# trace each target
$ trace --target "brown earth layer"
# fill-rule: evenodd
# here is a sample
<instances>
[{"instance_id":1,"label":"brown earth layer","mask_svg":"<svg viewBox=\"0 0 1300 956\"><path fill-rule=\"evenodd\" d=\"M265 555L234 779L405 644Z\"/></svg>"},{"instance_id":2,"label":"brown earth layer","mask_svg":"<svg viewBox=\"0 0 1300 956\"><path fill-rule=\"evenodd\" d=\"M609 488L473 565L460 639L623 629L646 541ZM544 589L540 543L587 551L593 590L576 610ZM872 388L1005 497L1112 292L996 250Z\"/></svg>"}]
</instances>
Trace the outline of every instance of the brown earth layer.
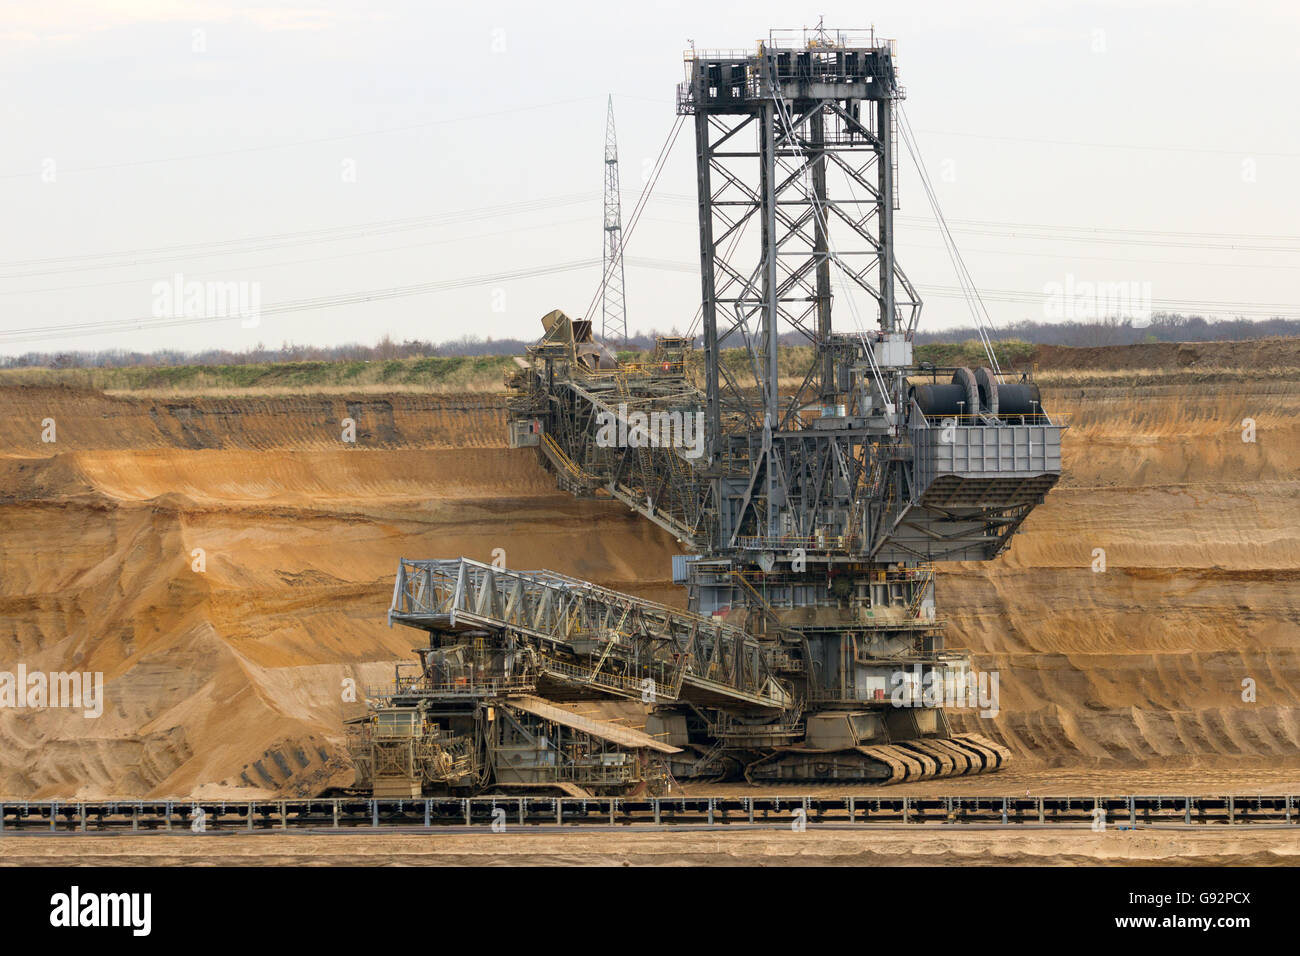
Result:
<instances>
[{"instance_id":1,"label":"brown earth layer","mask_svg":"<svg viewBox=\"0 0 1300 956\"><path fill-rule=\"evenodd\" d=\"M1032 352L1032 361L1042 369L1151 369L1222 368L1245 369L1294 368L1300 366L1300 338L1275 337L1271 338L1234 341L1182 343L1176 342L1155 342L1146 344L1113 346L1102 345L1087 347L1039 345Z\"/></svg>"},{"instance_id":2,"label":"brown earth layer","mask_svg":"<svg viewBox=\"0 0 1300 956\"><path fill-rule=\"evenodd\" d=\"M160 836L6 837L2 866L66 865L71 858L87 866L178 865L264 866L334 865L465 866L503 865L600 866L933 866L937 865L1028 866L1293 866L1300 862L1300 833L1261 828L1144 829L1095 833L1088 828L1013 830L911 825L855 831L836 829L791 832L786 828L741 832L638 832L604 831L475 833L241 834Z\"/></svg>"},{"instance_id":3,"label":"brown earth layer","mask_svg":"<svg viewBox=\"0 0 1300 956\"><path fill-rule=\"evenodd\" d=\"M502 398L417 395L125 398L60 387L0 388L7 412L0 424L0 671L103 671L107 703L98 720L67 710L0 709L0 794L21 798L304 794L351 781L342 746L346 682L379 683L419 640L419 632L386 628L385 614L399 557L489 557L500 547L513 568L548 567L660 600L681 603L668 577L672 538L615 503L576 500L558 491L531 451L505 449ZM1073 416L1065 447L1065 476L1001 560L941 568L939 603L954 645L972 649L978 666L1000 674L1000 713L992 720L959 714L956 723L1004 742L1017 756L1009 775L927 784L928 792L1062 792L1086 789L1203 792L1283 790L1300 772L1300 387L1299 376L1290 380L1046 389L1044 405ZM344 418L356 421L356 444L342 442ZM1244 419L1254 420L1255 442L1242 442ZM1093 572L1095 548L1105 550L1106 570ZM1242 700L1244 680L1254 682L1256 702ZM53 418L56 442L41 441Z\"/></svg>"}]
</instances>

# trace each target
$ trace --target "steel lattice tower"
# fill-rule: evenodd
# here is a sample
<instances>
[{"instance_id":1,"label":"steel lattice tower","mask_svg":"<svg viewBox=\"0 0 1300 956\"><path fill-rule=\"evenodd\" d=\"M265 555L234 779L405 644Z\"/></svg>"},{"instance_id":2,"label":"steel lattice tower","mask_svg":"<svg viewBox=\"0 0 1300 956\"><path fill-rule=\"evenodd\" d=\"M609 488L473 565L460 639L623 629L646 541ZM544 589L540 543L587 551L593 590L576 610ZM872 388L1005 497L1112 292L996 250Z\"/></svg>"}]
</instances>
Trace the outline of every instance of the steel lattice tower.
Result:
<instances>
[{"instance_id":1,"label":"steel lattice tower","mask_svg":"<svg viewBox=\"0 0 1300 956\"><path fill-rule=\"evenodd\" d=\"M721 438L727 413L743 415L751 427L789 428L809 402L833 403L846 389L834 378L837 344L831 312L847 316L844 300L834 309L832 277L837 270L842 284L875 301L875 323L883 335L910 336L920 313L920 300L895 261L893 215L896 206L895 103L903 94L896 80L892 43L874 36L830 35L820 28L791 42L774 34L755 53L687 54L685 82L679 87L678 111L695 119L705 340L710 434ZM777 351L780 332L788 330L815 349L818 361L798 391L781 399L778 395ZM740 346L750 352L745 381L713 373L721 349ZM854 322L839 321L840 333L863 333L866 316L853 315ZM827 185L832 173L842 183L836 196Z\"/></svg>"},{"instance_id":2,"label":"steel lattice tower","mask_svg":"<svg viewBox=\"0 0 1300 956\"><path fill-rule=\"evenodd\" d=\"M608 104L605 153L603 240L601 303L601 336L608 341L612 332L626 344L628 336L625 296L620 194L616 136L612 98L611 94Z\"/></svg>"}]
</instances>

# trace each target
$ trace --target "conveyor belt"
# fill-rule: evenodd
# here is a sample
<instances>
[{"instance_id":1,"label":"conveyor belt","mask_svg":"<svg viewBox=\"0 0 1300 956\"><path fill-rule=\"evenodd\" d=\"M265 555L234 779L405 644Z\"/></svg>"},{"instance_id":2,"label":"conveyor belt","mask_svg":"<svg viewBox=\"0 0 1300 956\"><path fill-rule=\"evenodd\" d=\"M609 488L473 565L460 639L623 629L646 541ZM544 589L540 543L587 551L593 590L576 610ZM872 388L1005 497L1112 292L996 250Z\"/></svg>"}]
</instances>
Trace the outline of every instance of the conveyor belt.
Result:
<instances>
[{"instance_id":1,"label":"conveyor belt","mask_svg":"<svg viewBox=\"0 0 1300 956\"><path fill-rule=\"evenodd\" d=\"M680 748L666 744L640 731L609 722L580 715L536 697L524 695L511 697L502 702L505 706L516 708L548 721L554 722L605 740L630 750L645 748L666 754L681 753Z\"/></svg>"},{"instance_id":2,"label":"conveyor belt","mask_svg":"<svg viewBox=\"0 0 1300 956\"><path fill-rule=\"evenodd\" d=\"M0 803L0 843L9 834L89 831L187 834L212 831L343 830L453 826L489 827L500 819L497 808L505 808L507 826L581 825L674 826L748 824L788 827L795 809L802 809L810 826L835 825L983 823L991 825L1046 824L1091 827L1100 809L1108 826L1182 826L1200 824L1267 824L1273 827L1300 825L1300 795L1177 796L1159 795L1077 796L903 796L873 795L802 796L755 788L755 794L742 796L589 797L496 796L461 798L372 799L357 797L252 801L128 800L79 802L13 801Z\"/></svg>"}]
</instances>

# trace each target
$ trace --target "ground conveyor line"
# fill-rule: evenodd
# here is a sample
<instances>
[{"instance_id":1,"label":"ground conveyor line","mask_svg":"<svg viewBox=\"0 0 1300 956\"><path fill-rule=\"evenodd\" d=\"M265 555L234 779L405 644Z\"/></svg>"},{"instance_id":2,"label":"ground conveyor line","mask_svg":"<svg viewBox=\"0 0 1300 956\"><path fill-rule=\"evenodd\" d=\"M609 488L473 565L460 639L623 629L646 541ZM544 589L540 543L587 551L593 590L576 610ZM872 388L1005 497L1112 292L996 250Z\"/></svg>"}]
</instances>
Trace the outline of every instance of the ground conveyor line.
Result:
<instances>
[{"instance_id":1,"label":"ground conveyor line","mask_svg":"<svg viewBox=\"0 0 1300 956\"><path fill-rule=\"evenodd\" d=\"M786 826L798 824L854 827L889 824L1095 825L1100 818L1109 827L1273 824L1284 826L1300 824L1300 796L1293 795L1000 797L996 796L880 796L855 794L825 797L795 795L625 797L490 796L462 798L375 799L360 797L250 801L127 800L72 802L48 801L11 801L0 803L0 837L25 833L132 832L164 834L193 832L348 829L546 826L706 827L731 824Z\"/></svg>"}]
</instances>

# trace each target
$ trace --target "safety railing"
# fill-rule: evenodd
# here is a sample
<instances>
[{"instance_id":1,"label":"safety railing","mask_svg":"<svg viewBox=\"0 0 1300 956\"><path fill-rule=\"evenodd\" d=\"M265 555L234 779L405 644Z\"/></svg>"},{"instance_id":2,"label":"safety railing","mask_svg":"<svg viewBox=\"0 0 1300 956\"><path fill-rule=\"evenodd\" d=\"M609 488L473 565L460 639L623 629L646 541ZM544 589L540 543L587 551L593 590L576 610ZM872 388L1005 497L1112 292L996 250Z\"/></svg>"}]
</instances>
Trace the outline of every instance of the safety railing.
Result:
<instances>
[{"instance_id":1,"label":"safety railing","mask_svg":"<svg viewBox=\"0 0 1300 956\"><path fill-rule=\"evenodd\" d=\"M910 619L916 619L921 611L924 598L934 577L934 569L932 565L925 565L920 569L919 581L915 586L911 602L908 607L906 616Z\"/></svg>"},{"instance_id":2,"label":"safety railing","mask_svg":"<svg viewBox=\"0 0 1300 956\"><path fill-rule=\"evenodd\" d=\"M995 417L984 414L925 414L921 416L929 427L942 427L946 425L971 426L990 425L990 417L1002 424L1015 424L1057 426L1062 427L1068 425L1070 415L1063 413L1054 413L1050 415L1042 412L1024 414L1000 414Z\"/></svg>"},{"instance_id":3,"label":"safety railing","mask_svg":"<svg viewBox=\"0 0 1300 956\"><path fill-rule=\"evenodd\" d=\"M802 549L806 551L844 551L848 546L850 537L846 535L800 536L782 535L780 536L738 536L737 541L740 547L747 550L785 550Z\"/></svg>"},{"instance_id":4,"label":"safety railing","mask_svg":"<svg viewBox=\"0 0 1300 956\"><path fill-rule=\"evenodd\" d=\"M733 739L742 738L775 737L801 737L805 732L806 725L802 721L766 724L744 724L729 719L717 722L709 722L707 728L709 736L716 738L728 737Z\"/></svg>"},{"instance_id":5,"label":"safety railing","mask_svg":"<svg viewBox=\"0 0 1300 956\"><path fill-rule=\"evenodd\" d=\"M540 664L540 671L551 673L577 683L588 684L620 692L628 696L639 697L649 693L657 697L676 699L679 693L686 669L683 665L640 668L633 674L618 674L600 671L599 668L577 666L543 655Z\"/></svg>"},{"instance_id":6,"label":"safety railing","mask_svg":"<svg viewBox=\"0 0 1300 956\"><path fill-rule=\"evenodd\" d=\"M589 480L593 478L580 468L567 454L549 433L543 432L542 437L542 442L553 462L571 477L578 480Z\"/></svg>"},{"instance_id":7,"label":"safety railing","mask_svg":"<svg viewBox=\"0 0 1300 956\"><path fill-rule=\"evenodd\" d=\"M426 681L418 679L380 685L369 685L366 689L366 697L371 700L389 700L399 697L468 697L505 695L513 693L530 693L536 690L536 681L530 678L488 679L489 680L463 678L439 682Z\"/></svg>"}]
</instances>

